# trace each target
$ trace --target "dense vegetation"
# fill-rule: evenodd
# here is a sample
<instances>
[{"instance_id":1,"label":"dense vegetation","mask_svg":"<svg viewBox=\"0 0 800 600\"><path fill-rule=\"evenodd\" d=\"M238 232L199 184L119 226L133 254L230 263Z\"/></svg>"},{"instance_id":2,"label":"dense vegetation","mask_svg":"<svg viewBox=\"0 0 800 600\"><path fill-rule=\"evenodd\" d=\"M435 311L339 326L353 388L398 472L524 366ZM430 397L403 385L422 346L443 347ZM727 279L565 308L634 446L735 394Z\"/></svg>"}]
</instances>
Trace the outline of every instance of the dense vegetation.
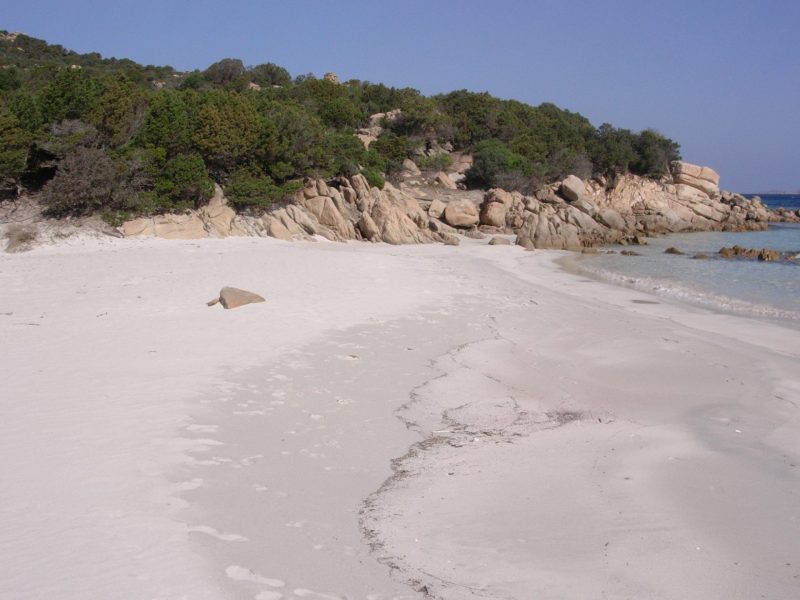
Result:
<instances>
[{"instance_id":1,"label":"dense vegetation","mask_svg":"<svg viewBox=\"0 0 800 600\"><path fill-rule=\"evenodd\" d=\"M585 178L594 173L630 172L659 177L678 154L678 145L653 130L635 133L606 124L596 128L584 117L549 104L534 106L462 90L427 98L411 88L400 89L354 80L341 84L307 75L292 78L285 69L270 63L247 67L238 59L224 59L199 72L179 73L168 67L143 66L126 59L104 59L97 53L81 55L33 38L0 32L0 188L41 188L43 197L53 215L103 213L112 218L199 206L213 194L213 181L224 185L231 202L239 209L264 207L296 190L302 177L364 174L375 185L399 170L405 157L414 157L423 168L438 169L448 166L449 156L430 149L446 147L473 152L475 161L466 181L471 186L528 189L573 172ZM381 136L367 150L353 133L369 124L370 114L400 109L398 118L384 120Z\"/></svg>"}]
</instances>

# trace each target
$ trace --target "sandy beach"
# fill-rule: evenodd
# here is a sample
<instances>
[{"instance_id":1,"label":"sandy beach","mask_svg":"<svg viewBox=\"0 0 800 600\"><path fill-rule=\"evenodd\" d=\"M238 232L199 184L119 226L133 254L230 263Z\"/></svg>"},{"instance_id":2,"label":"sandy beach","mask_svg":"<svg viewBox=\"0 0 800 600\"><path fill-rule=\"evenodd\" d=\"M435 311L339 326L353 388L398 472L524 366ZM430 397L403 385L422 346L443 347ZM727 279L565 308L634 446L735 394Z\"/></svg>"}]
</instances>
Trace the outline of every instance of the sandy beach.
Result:
<instances>
[{"instance_id":1,"label":"sandy beach","mask_svg":"<svg viewBox=\"0 0 800 600\"><path fill-rule=\"evenodd\" d=\"M797 331L776 324L684 306L570 273L556 263L565 254L464 240L462 246L295 242L258 238L180 241L78 238L20 254L0 254L0 362L3 366L0 510L0 598L401 600L405 598L528 598L789 599L800 595L800 349ZM267 302L230 310L205 305L227 284L260 293Z\"/></svg>"}]
</instances>

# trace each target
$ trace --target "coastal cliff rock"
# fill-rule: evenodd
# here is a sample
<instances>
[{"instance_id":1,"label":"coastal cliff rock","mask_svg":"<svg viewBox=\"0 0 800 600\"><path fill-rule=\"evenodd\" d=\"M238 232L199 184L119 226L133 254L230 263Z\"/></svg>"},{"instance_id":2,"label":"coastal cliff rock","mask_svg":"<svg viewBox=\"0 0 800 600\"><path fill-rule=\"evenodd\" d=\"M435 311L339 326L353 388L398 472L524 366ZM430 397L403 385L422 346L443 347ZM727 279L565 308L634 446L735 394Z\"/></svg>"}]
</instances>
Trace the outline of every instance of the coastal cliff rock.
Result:
<instances>
[{"instance_id":1,"label":"coastal cliff rock","mask_svg":"<svg viewBox=\"0 0 800 600\"><path fill-rule=\"evenodd\" d=\"M674 161L671 165L672 174L676 184L684 184L697 189L712 197L719 194L720 190L719 186L720 178L717 172L709 167L700 166L680 161Z\"/></svg>"},{"instance_id":2,"label":"coastal cliff rock","mask_svg":"<svg viewBox=\"0 0 800 600\"><path fill-rule=\"evenodd\" d=\"M561 182L537 191L535 195L522 197L517 201L513 194L495 190L486 191L480 210L482 228L517 234L517 244L527 248L549 248L573 250L608 243L637 243L643 236L690 231L745 231L766 229L770 220L776 218L758 198L748 199L738 194L719 191L719 177L713 169L676 161L672 166L673 177L656 180L630 175L619 176L610 189L599 177L586 182L572 175Z\"/></svg>"},{"instance_id":3,"label":"coastal cliff rock","mask_svg":"<svg viewBox=\"0 0 800 600\"><path fill-rule=\"evenodd\" d=\"M266 236L287 240L323 238L332 241L362 240L394 244L439 243L458 244L458 232L475 238L487 234L516 234L516 243L525 248L549 248L575 250L610 243L640 243L645 236L688 231L745 231L766 229L769 221L800 219L794 212L772 213L758 198L748 199L740 195L718 190L719 176L710 168L679 162L672 164L673 176L655 180L631 175L617 176L611 184L598 176L586 182L572 175L529 196L496 188L484 192L482 200L472 192L432 187L424 188L404 185L399 189L388 183L381 189L370 186L363 174L327 181L308 178L292 199L258 214L238 215L230 208L219 185L208 205L197 210L137 219L125 223L118 229L123 235L189 239L245 235Z\"/></svg>"},{"instance_id":4,"label":"coastal cliff rock","mask_svg":"<svg viewBox=\"0 0 800 600\"><path fill-rule=\"evenodd\" d=\"M247 235L273 237L284 240L309 239L319 236L331 241L364 240L394 244L409 244L452 241L449 234L432 230L429 226L429 216L416 199L387 183L383 189L373 188L361 174L348 178L339 178L331 182L309 179L304 182L304 187L286 204L269 209L260 215L237 215L228 205L219 186L208 206L181 214L169 214L140 218L123 223L119 230L124 237L149 236L173 239L191 239Z\"/></svg>"}]
</instances>

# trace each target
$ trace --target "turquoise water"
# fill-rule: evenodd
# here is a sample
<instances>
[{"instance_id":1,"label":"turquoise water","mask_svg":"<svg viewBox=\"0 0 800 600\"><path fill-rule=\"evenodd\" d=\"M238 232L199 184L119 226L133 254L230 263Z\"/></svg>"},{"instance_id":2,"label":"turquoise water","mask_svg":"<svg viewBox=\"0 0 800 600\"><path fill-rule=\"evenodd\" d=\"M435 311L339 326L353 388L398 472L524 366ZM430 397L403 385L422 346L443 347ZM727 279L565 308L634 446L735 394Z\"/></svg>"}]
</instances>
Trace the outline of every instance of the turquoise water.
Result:
<instances>
[{"instance_id":1,"label":"turquoise water","mask_svg":"<svg viewBox=\"0 0 800 600\"><path fill-rule=\"evenodd\" d=\"M651 239L647 246L609 248L634 250L642 256L623 256L618 253L587 257L579 261L579 271L621 285L638 289L664 297L722 311L763 318L776 319L800 328L800 256L798 260L773 263L742 259L728 260L714 257L721 247L736 245L752 248L769 248L796 255L800 255L800 225L778 224L763 232L727 233L714 232L678 234ZM663 253L670 245L684 252L684 256ZM697 260L690 257L697 253L705 253L712 257L708 260Z\"/></svg>"}]
</instances>

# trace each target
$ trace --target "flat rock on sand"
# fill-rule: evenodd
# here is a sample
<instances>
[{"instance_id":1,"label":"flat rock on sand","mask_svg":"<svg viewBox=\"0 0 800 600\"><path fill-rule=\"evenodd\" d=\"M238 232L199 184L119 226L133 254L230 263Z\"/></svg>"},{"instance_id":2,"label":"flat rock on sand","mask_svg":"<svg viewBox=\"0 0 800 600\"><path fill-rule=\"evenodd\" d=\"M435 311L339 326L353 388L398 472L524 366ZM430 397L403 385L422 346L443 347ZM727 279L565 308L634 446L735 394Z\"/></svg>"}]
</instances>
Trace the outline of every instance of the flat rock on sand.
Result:
<instances>
[{"instance_id":1,"label":"flat rock on sand","mask_svg":"<svg viewBox=\"0 0 800 600\"><path fill-rule=\"evenodd\" d=\"M220 303L226 309L233 309L248 304L265 302L265 299L261 296L252 292L232 287L225 287L221 289L219 297L206 303L210 306Z\"/></svg>"}]
</instances>

